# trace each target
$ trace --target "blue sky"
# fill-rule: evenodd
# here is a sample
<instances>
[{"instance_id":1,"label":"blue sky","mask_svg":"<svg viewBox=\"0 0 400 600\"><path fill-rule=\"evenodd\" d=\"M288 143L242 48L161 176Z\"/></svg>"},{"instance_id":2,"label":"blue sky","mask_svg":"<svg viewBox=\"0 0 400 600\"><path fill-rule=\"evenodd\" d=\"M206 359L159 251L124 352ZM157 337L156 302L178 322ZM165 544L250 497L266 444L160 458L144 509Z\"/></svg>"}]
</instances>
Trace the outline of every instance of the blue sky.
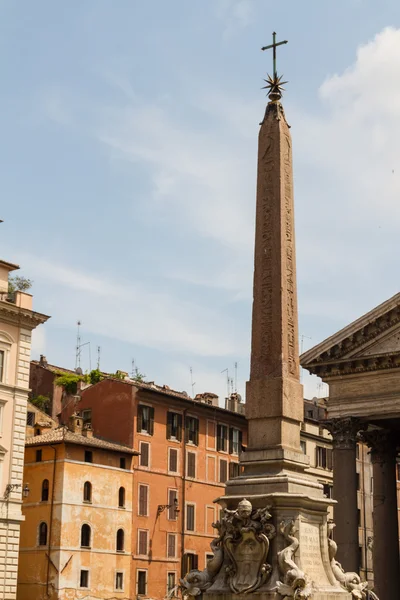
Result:
<instances>
[{"instance_id":1,"label":"blue sky","mask_svg":"<svg viewBox=\"0 0 400 600\"><path fill-rule=\"evenodd\" d=\"M101 347L101 369L130 371L132 358L148 379L191 393L190 366L193 370L194 392L214 391L223 397L226 391L224 368L234 375L234 362L238 361L238 389L243 394L249 368L249 359L257 136L266 101L262 88L264 75L271 70L271 58L259 49L270 42L273 29L290 43L278 50L278 68L289 81L283 103L293 136L300 329L304 351L398 291L400 159L400 15L397 1L349 0L299 2L259 0L145 0L84 0L64 3L51 0L0 0L0 123L1 257L20 264L22 274L33 279L34 308L53 317L34 335L33 358L44 352L51 363L75 367L76 320L82 320L82 342L90 341L94 366L97 345ZM305 396L324 392L315 379L304 374ZM81 356L83 369L90 368L86 349Z\"/></svg>"}]
</instances>

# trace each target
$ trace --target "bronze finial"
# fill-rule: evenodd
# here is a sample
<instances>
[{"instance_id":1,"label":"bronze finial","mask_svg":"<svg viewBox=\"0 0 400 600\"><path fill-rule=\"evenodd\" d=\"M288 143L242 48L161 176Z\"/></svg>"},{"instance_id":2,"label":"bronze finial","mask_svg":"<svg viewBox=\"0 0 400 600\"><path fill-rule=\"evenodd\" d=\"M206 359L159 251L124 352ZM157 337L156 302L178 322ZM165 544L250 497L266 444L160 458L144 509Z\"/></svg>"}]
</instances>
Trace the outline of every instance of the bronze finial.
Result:
<instances>
[{"instance_id":1,"label":"bronze finial","mask_svg":"<svg viewBox=\"0 0 400 600\"><path fill-rule=\"evenodd\" d=\"M276 66L276 48L279 46L287 43L287 40L276 42L276 32L273 32L273 43L270 45L261 48L263 51L272 48L273 50L273 76L267 75L267 79L263 80L268 84L261 89L267 89L269 93L268 94L269 99L273 102L277 102L281 97L284 90L283 85L287 83L287 81L282 81L282 76L278 76Z\"/></svg>"}]
</instances>

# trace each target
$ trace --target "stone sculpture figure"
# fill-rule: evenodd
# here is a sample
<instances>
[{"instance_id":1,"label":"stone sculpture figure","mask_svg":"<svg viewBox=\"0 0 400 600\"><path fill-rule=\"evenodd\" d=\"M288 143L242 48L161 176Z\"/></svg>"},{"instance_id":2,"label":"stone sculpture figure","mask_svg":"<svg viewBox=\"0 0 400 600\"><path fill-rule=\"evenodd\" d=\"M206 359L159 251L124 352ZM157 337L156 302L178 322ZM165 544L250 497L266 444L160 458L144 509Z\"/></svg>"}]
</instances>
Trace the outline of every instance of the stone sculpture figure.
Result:
<instances>
[{"instance_id":1,"label":"stone sculpture figure","mask_svg":"<svg viewBox=\"0 0 400 600\"><path fill-rule=\"evenodd\" d=\"M346 573L340 563L335 559L337 551L337 545L332 538L332 534L335 526L334 522L330 520L328 523L328 550L331 567L335 577L339 582L343 588L350 592L354 600L379 600L375 593L369 590L368 589L368 582L362 582L358 574L354 572L348 572Z\"/></svg>"},{"instance_id":2,"label":"stone sculpture figure","mask_svg":"<svg viewBox=\"0 0 400 600\"><path fill-rule=\"evenodd\" d=\"M181 584L184 596L198 596L209 588L220 571L224 567L226 580L232 592L245 594L254 591L266 582L272 570L271 566L267 562L270 541L276 534L275 527L268 521L272 518L268 506L264 508L253 510L252 504L244 498L235 510L224 509L221 520L212 525L218 531L219 535L211 544L214 556L203 571L193 570L186 575Z\"/></svg>"},{"instance_id":3,"label":"stone sculpture figure","mask_svg":"<svg viewBox=\"0 0 400 600\"><path fill-rule=\"evenodd\" d=\"M296 531L294 519L291 519L286 521L282 521L279 526L279 531L284 537L288 543L286 547L278 553L278 561L279 569L283 578L283 582L277 582L277 591L285 598L282 600L308 600L312 595L312 587L308 582L305 573L301 571L294 561L294 555L299 546L299 541L294 535Z\"/></svg>"}]
</instances>

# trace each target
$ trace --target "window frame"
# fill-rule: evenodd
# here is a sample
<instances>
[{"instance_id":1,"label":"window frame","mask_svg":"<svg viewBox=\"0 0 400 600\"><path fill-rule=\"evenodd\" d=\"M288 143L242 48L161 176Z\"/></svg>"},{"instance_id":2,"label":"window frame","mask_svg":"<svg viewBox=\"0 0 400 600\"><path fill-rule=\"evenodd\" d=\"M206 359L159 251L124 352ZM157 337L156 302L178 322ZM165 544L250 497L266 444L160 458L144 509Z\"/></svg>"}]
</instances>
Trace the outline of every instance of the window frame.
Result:
<instances>
[{"instance_id":1,"label":"window frame","mask_svg":"<svg viewBox=\"0 0 400 600\"><path fill-rule=\"evenodd\" d=\"M38 547L47 547L48 545L48 526L46 521L42 521L39 523L38 532ZM43 534L41 530L42 526L43 524L45 527L45 534ZM42 535L44 535L44 543L41 543L42 539Z\"/></svg>"},{"instance_id":2,"label":"window frame","mask_svg":"<svg viewBox=\"0 0 400 600\"><path fill-rule=\"evenodd\" d=\"M84 462L89 464L93 464L93 451L91 450L85 449L84 452ZM88 460L89 458L90 456L90 460Z\"/></svg>"},{"instance_id":3,"label":"window frame","mask_svg":"<svg viewBox=\"0 0 400 600\"><path fill-rule=\"evenodd\" d=\"M182 440L183 418L182 414L176 411L168 410L167 413L167 418L166 439L172 441L181 442ZM174 420L176 420L176 424L174 424Z\"/></svg>"},{"instance_id":4,"label":"window frame","mask_svg":"<svg viewBox=\"0 0 400 600\"><path fill-rule=\"evenodd\" d=\"M218 479L218 483L222 484L226 484L226 483L228 480L228 460L225 458L219 458L219 464ZM226 473L226 477L225 481L222 481L221 476L221 469L223 462L225 465Z\"/></svg>"},{"instance_id":5,"label":"window frame","mask_svg":"<svg viewBox=\"0 0 400 600\"><path fill-rule=\"evenodd\" d=\"M149 531L148 529L138 528L137 533L137 555L140 556L148 556L149 552ZM146 542L145 552L141 552L141 534L145 534Z\"/></svg>"},{"instance_id":6,"label":"window frame","mask_svg":"<svg viewBox=\"0 0 400 600\"><path fill-rule=\"evenodd\" d=\"M148 404L143 403L139 403L137 409L137 431L139 434L152 436L154 433L154 429L155 411L154 407ZM148 423L147 427L143 427L144 418L143 420L143 414L145 410L148 410Z\"/></svg>"},{"instance_id":7,"label":"window frame","mask_svg":"<svg viewBox=\"0 0 400 600\"><path fill-rule=\"evenodd\" d=\"M178 448L168 447L168 472L171 473L175 474L179 473L179 450ZM171 455L172 451L176 453L176 470L171 470L170 466L171 462Z\"/></svg>"},{"instance_id":8,"label":"window frame","mask_svg":"<svg viewBox=\"0 0 400 600\"><path fill-rule=\"evenodd\" d=\"M229 426L224 423L217 422L217 434L216 438L217 444L217 452L228 453L229 447ZM222 432L226 432L226 435L222 436Z\"/></svg>"},{"instance_id":9,"label":"window frame","mask_svg":"<svg viewBox=\"0 0 400 600\"><path fill-rule=\"evenodd\" d=\"M187 450L186 463L186 478L192 479L196 479L197 473L197 453L191 450ZM194 474L189 474L189 467L190 463L189 460L189 455L191 456L190 460L194 460Z\"/></svg>"},{"instance_id":10,"label":"window frame","mask_svg":"<svg viewBox=\"0 0 400 600\"><path fill-rule=\"evenodd\" d=\"M144 569L140 568L142 569L136 569L136 595L139 596L147 596L148 578L148 569ZM144 591L139 591L139 574L142 574L140 573L144 573Z\"/></svg>"},{"instance_id":11,"label":"window frame","mask_svg":"<svg viewBox=\"0 0 400 600\"><path fill-rule=\"evenodd\" d=\"M48 502L49 500L49 496L50 484L48 479L46 478L42 481L41 494L41 502ZM47 482L47 486L46 484Z\"/></svg>"},{"instance_id":12,"label":"window frame","mask_svg":"<svg viewBox=\"0 0 400 600\"><path fill-rule=\"evenodd\" d=\"M186 415L185 422L185 440L186 444L194 446L199 446L199 434L200 422L198 416ZM191 429L191 424L193 426Z\"/></svg>"},{"instance_id":13,"label":"window frame","mask_svg":"<svg viewBox=\"0 0 400 600\"><path fill-rule=\"evenodd\" d=\"M120 527L117 531L116 534L116 552L119 553L124 553L125 551L125 533L124 529ZM122 544L120 538L122 534Z\"/></svg>"},{"instance_id":14,"label":"window frame","mask_svg":"<svg viewBox=\"0 0 400 600\"><path fill-rule=\"evenodd\" d=\"M79 589L86 589L84 590L90 589L90 569L86 568L80 568L79 573ZM84 571L87 575L87 586L82 586L81 584L82 578L82 574Z\"/></svg>"},{"instance_id":15,"label":"window frame","mask_svg":"<svg viewBox=\"0 0 400 600\"><path fill-rule=\"evenodd\" d=\"M125 588L125 571L123 570L117 570L115 571L114 586L114 591L121 592L123 592ZM122 586L120 587L119 588L117 584L118 582L118 575L121 575L122 577Z\"/></svg>"},{"instance_id":16,"label":"window frame","mask_svg":"<svg viewBox=\"0 0 400 600\"><path fill-rule=\"evenodd\" d=\"M147 484L142 483L138 483L138 516L147 517L149 516L149 508L150 490L150 486ZM141 509L140 490L141 486L142 487L147 489L146 502L146 512L142 513L140 509Z\"/></svg>"},{"instance_id":17,"label":"window frame","mask_svg":"<svg viewBox=\"0 0 400 600\"><path fill-rule=\"evenodd\" d=\"M167 574L166 593L167 597L170 597L170 595L176 587L177 585L177 571L167 570ZM174 584L172 588L170 590L169 587L169 575L173 575L174 577Z\"/></svg>"},{"instance_id":18,"label":"window frame","mask_svg":"<svg viewBox=\"0 0 400 600\"><path fill-rule=\"evenodd\" d=\"M41 447L40 449L36 449L35 462L42 462L43 460L43 455Z\"/></svg>"},{"instance_id":19,"label":"window frame","mask_svg":"<svg viewBox=\"0 0 400 600\"><path fill-rule=\"evenodd\" d=\"M118 508L126 508L126 489L124 486L120 486L118 490ZM121 494L123 497L123 503L121 503Z\"/></svg>"},{"instance_id":20,"label":"window frame","mask_svg":"<svg viewBox=\"0 0 400 600\"><path fill-rule=\"evenodd\" d=\"M177 533L167 531L166 555L167 558L176 558L177 556ZM174 551L173 555L169 553L170 548L169 539L170 537L174 539Z\"/></svg>"},{"instance_id":21,"label":"window frame","mask_svg":"<svg viewBox=\"0 0 400 600\"><path fill-rule=\"evenodd\" d=\"M167 520L170 521L177 521L178 519L178 514L176 510L176 507L174 503L174 498L178 499L178 489L176 488L168 488L167 494L168 494L167 498L169 507L167 510Z\"/></svg>"},{"instance_id":22,"label":"window frame","mask_svg":"<svg viewBox=\"0 0 400 600\"><path fill-rule=\"evenodd\" d=\"M89 523L84 522L81 526L80 531L80 548L83 549L91 549L92 547L92 528ZM89 528L84 530L88 532L88 538L89 544L85 545L82 543L83 539L83 531L84 527L87 528L85 527Z\"/></svg>"},{"instance_id":23,"label":"window frame","mask_svg":"<svg viewBox=\"0 0 400 600\"><path fill-rule=\"evenodd\" d=\"M196 530L196 504L192 502L186 502L185 511L185 531L191 533L195 532ZM188 511L189 507L193 509L193 529L189 529L188 524Z\"/></svg>"},{"instance_id":24,"label":"window frame","mask_svg":"<svg viewBox=\"0 0 400 600\"><path fill-rule=\"evenodd\" d=\"M87 481L84 482L83 491L83 502L87 504L91 504L92 502L92 486L91 482L87 480ZM88 489L89 493L89 494L86 493ZM88 494L88 498L86 497Z\"/></svg>"},{"instance_id":25,"label":"window frame","mask_svg":"<svg viewBox=\"0 0 400 600\"><path fill-rule=\"evenodd\" d=\"M139 459L139 466L144 469L150 469L151 465L151 446L150 442L140 440L139 443L139 450L140 454ZM147 455L147 465L141 463L142 457L142 449L144 445L145 447L146 445L148 454Z\"/></svg>"}]
</instances>

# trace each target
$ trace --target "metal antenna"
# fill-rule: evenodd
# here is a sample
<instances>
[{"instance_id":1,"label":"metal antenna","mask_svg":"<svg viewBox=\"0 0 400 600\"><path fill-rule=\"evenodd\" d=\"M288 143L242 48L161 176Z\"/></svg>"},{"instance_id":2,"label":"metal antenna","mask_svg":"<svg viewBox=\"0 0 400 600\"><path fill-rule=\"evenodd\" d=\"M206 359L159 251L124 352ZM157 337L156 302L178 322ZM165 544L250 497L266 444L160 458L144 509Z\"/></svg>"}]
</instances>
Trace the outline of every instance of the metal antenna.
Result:
<instances>
[{"instance_id":1,"label":"metal antenna","mask_svg":"<svg viewBox=\"0 0 400 600\"><path fill-rule=\"evenodd\" d=\"M311 340L312 338L303 334L301 336L300 351L300 355L303 353L304 339L308 339ZM300 382L304 381L303 380L303 369L300 365Z\"/></svg>"},{"instance_id":2,"label":"metal antenna","mask_svg":"<svg viewBox=\"0 0 400 600\"><path fill-rule=\"evenodd\" d=\"M80 332L80 328L81 322L79 319L77 322L77 334L76 349L76 353L75 370L78 366L80 368L81 343Z\"/></svg>"},{"instance_id":3,"label":"metal antenna","mask_svg":"<svg viewBox=\"0 0 400 600\"><path fill-rule=\"evenodd\" d=\"M191 366L190 369L190 374L191 382L192 394L192 398L194 398L194 387L196 382L193 381L193 371Z\"/></svg>"},{"instance_id":4,"label":"metal antenna","mask_svg":"<svg viewBox=\"0 0 400 600\"><path fill-rule=\"evenodd\" d=\"M237 393L237 379L238 363L236 362L234 363L235 375L235 393Z\"/></svg>"},{"instance_id":5,"label":"metal antenna","mask_svg":"<svg viewBox=\"0 0 400 600\"><path fill-rule=\"evenodd\" d=\"M100 370L100 363L101 347L99 346L97 346L97 370Z\"/></svg>"},{"instance_id":6,"label":"metal antenna","mask_svg":"<svg viewBox=\"0 0 400 600\"><path fill-rule=\"evenodd\" d=\"M134 378L135 374L135 361L136 360L132 359L132 366L131 377Z\"/></svg>"},{"instance_id":7,"label":"metal antenna","mask_svg":"<svg viewBox=\"0 0 400 600\"><path fill-rule=\"evenodd\" d=\"M223 370L222 369L221 374L226 372L227 376L227 395L229 399L230 391L230 383L229 372L228 368L227 368Z\"/></svg>"}]
</instances>

